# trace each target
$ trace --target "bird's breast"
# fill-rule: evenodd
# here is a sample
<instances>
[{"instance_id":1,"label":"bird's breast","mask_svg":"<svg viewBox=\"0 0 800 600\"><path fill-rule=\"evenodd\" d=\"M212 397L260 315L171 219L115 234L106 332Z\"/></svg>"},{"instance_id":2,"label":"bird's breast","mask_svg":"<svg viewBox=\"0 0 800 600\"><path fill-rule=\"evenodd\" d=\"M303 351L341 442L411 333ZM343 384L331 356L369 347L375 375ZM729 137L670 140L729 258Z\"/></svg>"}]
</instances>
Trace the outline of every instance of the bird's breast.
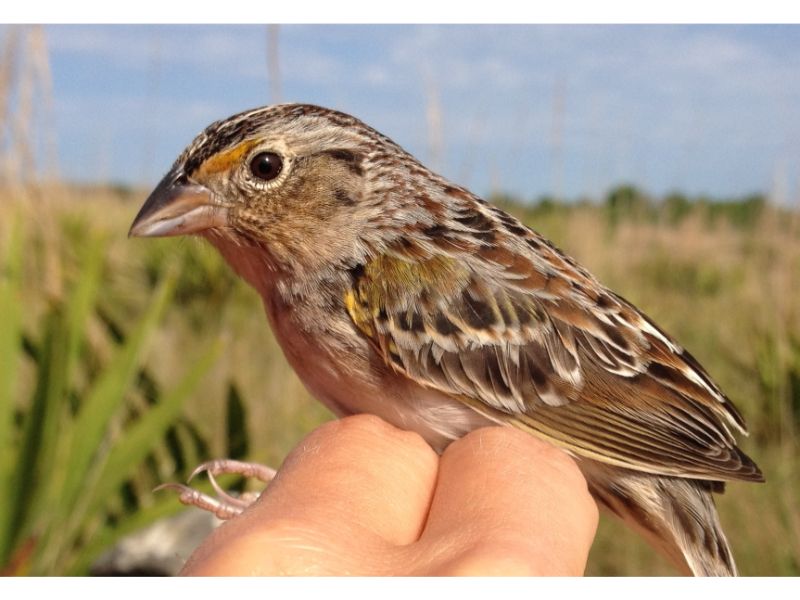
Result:
<instances>
[{"instance_id":1,"label":"bird's breast","mask_svg":"<svg viewBox=\"0 0 800 600\"><path fill-rule=\"evenodd\" d=\"M278 294L272 294L263 300L270 324L287 360L311 394L338 416L364 413L373 414L400 428L417 432L437 451L441 451L452 441L479 427L491 424L487 419L445 393L422 386L386 365L350 320L344 308L336 314L320 318L321 307L312 304L287 302Z\"/></svg>"}]
</instances>

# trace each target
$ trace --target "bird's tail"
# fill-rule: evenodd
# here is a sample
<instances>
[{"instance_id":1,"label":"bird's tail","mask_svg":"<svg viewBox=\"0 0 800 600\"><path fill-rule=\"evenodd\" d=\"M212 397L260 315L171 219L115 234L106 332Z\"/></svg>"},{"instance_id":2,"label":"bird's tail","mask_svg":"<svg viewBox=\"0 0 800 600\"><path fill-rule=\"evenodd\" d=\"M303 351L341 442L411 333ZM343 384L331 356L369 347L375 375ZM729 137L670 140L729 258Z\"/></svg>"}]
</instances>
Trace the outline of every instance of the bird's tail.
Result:
<instances>
[{"instance_id":1,"label":"bird's tail","mask_svg":"<svg viewBox=\"0 0 800 600\"><path fill-rule=\"evenodd\" d=\"M600 505L619 517L648 540L655 548L665 554L683 572L697 576L736 576L737 570L731 551L720 524L712 493L724 491L724 483L646 474L582 459L580 464L593 495Z\"/></svg>"}]
</instances>

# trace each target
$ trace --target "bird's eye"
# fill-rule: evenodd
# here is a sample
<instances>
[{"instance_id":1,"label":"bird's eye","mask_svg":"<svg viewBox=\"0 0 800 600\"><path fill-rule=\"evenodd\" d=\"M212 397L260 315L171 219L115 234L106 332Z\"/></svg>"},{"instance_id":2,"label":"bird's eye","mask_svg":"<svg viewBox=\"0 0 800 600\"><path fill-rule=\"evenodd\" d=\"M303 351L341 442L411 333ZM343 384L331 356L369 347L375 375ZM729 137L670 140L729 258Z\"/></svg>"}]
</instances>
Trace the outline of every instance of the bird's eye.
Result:
<instances>
[{"instance_id":1,"label":"bird's eye","mask_svg":"<svg viewBox=\"0 0 800 600\"><path fill-rule=\"evenodd\" d=\"M257 154L251 159L249 164L252 174L261 180L268 181L275 179L280 173L283 166L283 161L279 155L271 152L262 152Z\"/></svg>"}]
</instances>

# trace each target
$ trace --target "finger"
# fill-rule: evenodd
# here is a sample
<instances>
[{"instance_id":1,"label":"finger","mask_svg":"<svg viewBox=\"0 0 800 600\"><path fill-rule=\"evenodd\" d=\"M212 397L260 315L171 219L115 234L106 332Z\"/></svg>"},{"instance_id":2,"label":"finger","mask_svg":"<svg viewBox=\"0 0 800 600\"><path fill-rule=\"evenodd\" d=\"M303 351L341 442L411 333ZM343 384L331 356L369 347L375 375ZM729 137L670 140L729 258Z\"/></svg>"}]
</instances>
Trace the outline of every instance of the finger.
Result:
<instances>
[{"instance_id":1,"label":"finger","mask_svg":"<svg viewBox=\"0 0 800 600\"><path fill-rule=\"evenodd\" d=\"M283 466L281 474L259 508L262 513L285 518L317 518L323 521L354 525L356 530L366 530L394 544L406 544L418 539L424 525L435 484L438 467L438 457L419 435L398 429L373 416L360 415L327 424L314 432L290 454Z\"/></svg>"},{"instance_id":2,"label":"finger","mask_svg":"<svg viewBox=\"0 0 800 600\"><path fill-rule=\"evenodd\" d=\"M419 543L431 554L435 572L453 574L503 574L582 575L597 525L597 507L588 492L586 483L575 462L562 451L526 433L510 428L493 427L478 430L451 444L441 458L438 482L432 503L428 522Z\"/></svg>"},{"instance_id":3,"label":"finger","mask_svg":"<svg viewBox=\"0 0 800 600\"><path fill-rule=\"evenodd\" d=\"M230 564L232 554L257 555L254 563L262 574L281 571L281 565L304 564L308 574L325 572L340 573L355 569L362 573L368 570L369 561L379 559L388 547L407 544L418 539L424 526L435 485L439 458L420 436L394 428L376 417L362 415L331 422L317 429L292 451L276 477L258 501L241 515L219 528L187 566L183 573L209 572L204 565L210 560L227 562L224 567L229 574L243 566ZM213 547L233 543L239 551L214 552ZM293 549L304 555L301 561L292 561ZM277 556L278 563L264 564L263 559ZM309 556L320 556L320 563L316 564Z\"/></svg>"}]
</instances>

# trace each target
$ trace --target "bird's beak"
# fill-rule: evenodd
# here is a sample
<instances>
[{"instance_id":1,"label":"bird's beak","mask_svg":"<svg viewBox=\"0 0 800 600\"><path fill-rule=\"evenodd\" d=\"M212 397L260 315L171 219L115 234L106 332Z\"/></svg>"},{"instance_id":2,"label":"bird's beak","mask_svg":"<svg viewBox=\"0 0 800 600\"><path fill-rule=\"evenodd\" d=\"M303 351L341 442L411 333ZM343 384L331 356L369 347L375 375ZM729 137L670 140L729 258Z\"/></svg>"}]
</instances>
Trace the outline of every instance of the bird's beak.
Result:
<instances>
[{"instance_id":1,"label":"bird's beak","mask_svg":"<svg viewBox=\"0 0 800 600\"><path fill-rule=\"evenodd\" d=\"M227 212L224 206L215 203L212 192L203 186L189 182L180 170L172 169L161 181L147 199L134 220L129 232L129 237L150 237L173 236L197 233L211 228L225 226L227 222Z\"/></svg>"}]
</instances>

